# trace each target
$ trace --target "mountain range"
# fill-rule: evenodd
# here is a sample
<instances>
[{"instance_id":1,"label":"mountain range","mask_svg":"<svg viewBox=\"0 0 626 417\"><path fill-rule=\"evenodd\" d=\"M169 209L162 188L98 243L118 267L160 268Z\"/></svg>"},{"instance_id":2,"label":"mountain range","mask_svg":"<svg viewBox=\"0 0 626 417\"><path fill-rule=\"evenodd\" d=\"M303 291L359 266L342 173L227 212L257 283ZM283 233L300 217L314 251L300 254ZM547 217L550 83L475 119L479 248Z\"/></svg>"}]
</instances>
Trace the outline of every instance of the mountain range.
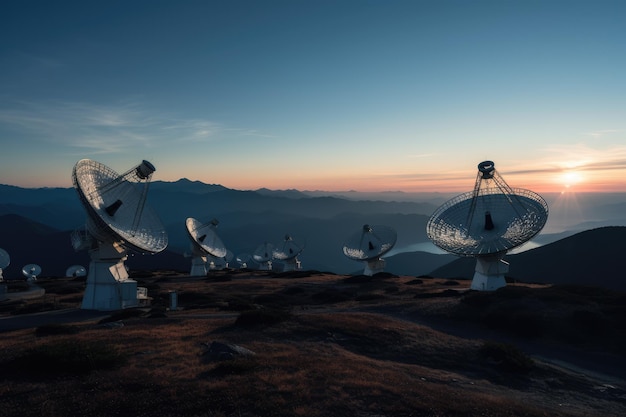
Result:
<instances>
[{"instance_id":1,"label":"mountain range","mask_svg":"<svg viewBox=\"0 0 626 417\"><path fill-rule=\"evenodd\" d=\"M287 233L306 247L299 258L304 268L339 273L361 273L363 265L345 258L341 249L344 242L365 224L391 226L399 233L395 248L387 257L387 271L401 275L429 275L452 278L472 278L475 260L441 253L429 241L425 231L429 216L445 198L437 194L422 195L419 199L400 193L369 194L358 200L358 193L303 192L296 190L275 191L264 189L253 191L234 190L219 185L181 179L175 182L156 181L151 183L147 202L160 217L169 237L169 245L165 251L155 255L132 254L126 264L132 269L171 269L185 271L190 268L190 242L184 226L186 217L194 217L204 222L217 219L219 236L233 256L246 256L266 241L279 246ZM27 263L36 263L42 266L42 275L63 276L68 265L89 263L87 252L75 252L70 243L70 232L85 225L86 214L73 188L24 188L0 184L0 245L11 255L11 263L4 271L5 278L21 276L20 268ZM616 289L626 289L620 281L619 250L626 239L626 227L604 227L604 222L592 217L587 223L576 224L558 233L541 234L534 240L536 248L505 256L510 263L510 277L528 282L566 282L604 286ZM620 215L625 204L613 196L606 205L597 205L595 209L616 226L626 225ZM402 201L387 200L398 196Z\"/></svg>"}]
</instances>

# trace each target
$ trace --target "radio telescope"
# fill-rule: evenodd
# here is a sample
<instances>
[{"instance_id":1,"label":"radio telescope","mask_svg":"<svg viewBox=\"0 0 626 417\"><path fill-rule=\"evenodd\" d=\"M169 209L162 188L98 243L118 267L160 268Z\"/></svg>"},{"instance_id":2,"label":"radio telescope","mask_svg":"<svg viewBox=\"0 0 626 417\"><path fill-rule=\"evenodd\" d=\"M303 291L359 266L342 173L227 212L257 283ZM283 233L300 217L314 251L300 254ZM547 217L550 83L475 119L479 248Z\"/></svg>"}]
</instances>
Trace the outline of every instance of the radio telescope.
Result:
<instances>
[{"instance_id":1,"label":"radio telescope","mask_svg":"<svg viewBox=\"0 0 626 417\"><path fill-rule=\"evenodd\" d=\"M36 264L26 264L22 269L22 274L26 277L27 281L27 282L31 283L37 280L37 276L39 276L40 275L42 270L40 266Z\"/></svg>"},{"instance_id":2,"label":"radio telescope","mask_svg":"<svg viewBox=\"0 0 626 417\"><path fill-rule=\"evenodd\" d=\"M10 257L7 251L1 248L0 249L0 282L4 281L2 273L3 269L10 265Z\"/></svg>"},{"instance_id":3,"label":"radio telescope","mask_svg":"<svg viewBox=\"0 0 626 417\"><path fill-rule=\"evenodd\" d=\"M352 260L364 262L365 266L363 274L369 276L373 275L384 270L385 262L382 256L391 250L396 243L397 235L396 231L391 227L380 225L372 226L365 224L360 231L350 236L342 248L345 256Z\"/></svg>"},{"instance_id":4,"label":"radio telescope","mask_svg":"<svg viewBox=\"0 0 626 417\"><path fill-rule=\"evenodd\" d=\"M539 233L546 223L548 215L548 206L543 198L530 190L509 187L496 170L493 161L484 161L479 164L474 190L455 197L445 203L434 212L427 224L427 235L435 245L446 251L460 256L475 257L477 261L471 289L486 291L492 291L506 285L504 274L508 273L508 263L502 259L509 249L522 245Z\"/></svg>"},{"instance_id":5,"label":"radio telescope","mask_svg":"<svg viewBox=\"0 0 626 417\"><path fill-rule=\"evenodd\" d=\"M216 228L219 222L215 219L208 223L204 224L192 217L186 219L185 225L192 247L192 264L190 276L206 276L207 272L207 267L212 261L215 270L215 260L223 258L227 255L227 251L224 245L216 233Z\"/></svg>"},{"instance_id":6,"label":"radio telescope","mask_svg":"<svg viewBox=\"0 0 626 417\"><path fill-rule=\"evenodd\" d=\"M66 277L82 277L87 275L87 270L81 265L73 265L69 267L68 267L65 274Z\"/></svg>"},{"instance_id":7,"label":"radio telescope","mask_svg":"<svg viewBox=\"0 0 626 417\"><path fill-rule=\"evenodd\" d=\"M267 242L265 242L258 246L252 255L252 259L259 264L259 270L272 270L272 260L274 248L272 244Z\"/></svg>"},{"instance_id":8,"label":"radio telescope","mask_svg":"<svg viewBox=\"0 0 626 417\"><path fill-rule=\"evenodd\" d=\"M167 247L168 240L166 231L156 213L145 204L150 181L155 168L150 162L144 160L137 166L120 175L101 163L88 159L84 159L77 162L73 169L72 176L74 186L87 214L86 229L72 233L72 244L76 250L88 249L91 257L81 309L108 311L138 306L138 292L143 293L143 289L137 289L137 282L129 278L124 262L127 258L127 251L151 254L159 253Z\"/></svg>"},{"instance_id":9,"label":"radio telescope","mask_svg":"<svg viewBox=\"0 0 626 417\"><path fill-rule=\"evenodd\" d=\"M281 248L273 250L273 259L283 262L283 271L293 271L301 269L301 261L296 257L304 250L304 245L300 245L294 241L292 237L288 234L286 234Z\"/></svg>"},{"instance_id":10,"label":"radio telescope","mask_svg":"<svg viewBox=\"0 0 626 417\"><path fill-rule=\"evenodd\" d=\"M237 263L241 269L245 269L250 268L251 264L251 263L255 262L252 259L251 255L247 253L243 253L238 255L237 255L235 259Z\"/></svg>"}]
</instances>

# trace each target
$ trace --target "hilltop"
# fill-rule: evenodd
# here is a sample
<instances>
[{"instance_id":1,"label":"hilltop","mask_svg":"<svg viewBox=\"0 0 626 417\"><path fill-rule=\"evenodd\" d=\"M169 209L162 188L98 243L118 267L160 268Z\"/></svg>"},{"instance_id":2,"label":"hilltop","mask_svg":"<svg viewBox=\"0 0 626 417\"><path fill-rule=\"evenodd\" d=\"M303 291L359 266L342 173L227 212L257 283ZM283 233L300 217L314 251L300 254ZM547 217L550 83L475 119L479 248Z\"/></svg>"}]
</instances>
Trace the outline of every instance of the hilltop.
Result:
<instances>
[{"instance_id":1,"label":"hilltop","mask_svg":"<svg viewBox=\"0 0 626 417\"><path fill-rule=\"evenodd\" d=\"M578 287L513 284L492 293L468 291L468 281L398 276L382 274L373 277L324 274L314 271L281 274L244 271L220 271L203 278L188 278L171 271L135 273L135 277L153 299L152 306L59 322L58 315L37 314L38 325L3 332L0 387L0 406L7 417L74 415L108 416L115 415L169 416L188 415L229 416L415 416L553 416L624 415L626 410L624 293ZM14 304L3 309L0 327L8 320L18 320L24 313L76 306L82 295L83 282L72 279L40 280L46 291L45 299ZM176 311L170 310L172 290L178 295Z\"/></svg>"}]
</instances>

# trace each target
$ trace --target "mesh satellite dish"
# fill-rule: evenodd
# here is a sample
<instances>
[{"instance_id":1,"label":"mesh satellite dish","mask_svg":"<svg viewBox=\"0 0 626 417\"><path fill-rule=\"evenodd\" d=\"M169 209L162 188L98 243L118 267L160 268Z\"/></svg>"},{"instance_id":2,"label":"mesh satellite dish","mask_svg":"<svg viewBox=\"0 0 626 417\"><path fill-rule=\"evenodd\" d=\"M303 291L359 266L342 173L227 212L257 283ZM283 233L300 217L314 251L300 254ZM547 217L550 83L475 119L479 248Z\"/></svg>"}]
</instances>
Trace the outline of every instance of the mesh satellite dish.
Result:
<instances>
[{"instance_id":1,"label":"mesh satellite dish","mask_svg":"<svg viewBox=\"0 0 626 417\"><path fill-rule=\"evenodd\" d=\"M296 258L304 250L304 244L301 245L295 242L289 234L286 234L281 247L274 250L272 256L274 260L281 261L283 264L283 271L292 271L301 269L301 261Z\"/></svg>"},{"instance_id":2,"label":"mesh satellite dish","mask_svg":"<svg viewBox=\"0 0 626 417\"><path fill-rule=\"evenodd\" d=\"M365 266L363 274L371 276L384 270L385 262L382 256L391 250L395 244L397 239L397 232L392 228L387 226L379 225L372 226L365 224L360 231L350 236L342 248L345 256L352 260L364 262Z\"/></svg>"},{"instance_id":3,"label":"mesh satellite dish","mask_svg":"<svg viewBox=\"0 0 626 417\"><path fill-rule=\"evenodd\" d=\"M3 277L2 273L3 269L10 265L10 257L7 251L1 248L0 249L0 282L4 281L3 280Z\"/></svg>"},{"instance_id":4,"label":"mesh satellite dish","mask_svg":"<svg viewBox=\"0 0 626 417\"><path fill-rule=\"evenodd\" d=\"M215 263L217 259L223 259L227 254L226 248L217 234L216 229L219 222L215 218L207 223L203 223L196 219L191 217L186 219L185 225L192 247L192 264L190 276L206 276L208 267L213 263L213 269L215 269Z\"/></svg>"},{"instance_id":5,"label":"mesh satellite dish","mask_svg":"<svg viewBox=\"0 0 626 417\"><path fill-rule=\"evenodd\" d=\"M168 239L165 229L155 212L145 204L150 181L155 168L151 163L145 160L121 175L101 163L88 159L84 159L77 162L73 169L72 176L74 186L87 214L86 230L72 234L72 243L75 249L88 249L91 257L84 296L81 308L86 309L108 311L138 306L138 290L137 283L129 278L124 262L127 258L127 251L149 254L159 253L167 247Z\"/></svg>"},{"instance_id":6,"label":"mesh satellite dish","mask_svg":"<svg viewBox=\"0 0 626 417\"><path fill-rule=\"evenodd\" d=\"M437 209L430 218L427 224L427 235L435 245L448 252L461 256L478 258L471 289L491 291L506 285L504 276L508 271L508 263L502 259L508 250L523 244L539 233L546 223L548 215L548 206L543 198L530 190L509 187L496 170L493 161L484 161L479 164L474 190L452 198Z\"/></svg>"},{"instance_id":7,"label":"mesh satellite dish","mask_svg":"<svg viewBox=\"0 0 626 417\"><path fill-rule=\"evenodd\" d=\"M22 269L22 273L26 278L28 282L34 282L41 273L42 270L40 266L36 264L26 264Z\"/></svg>"},{"instance_id":8,"label":"mesh satellite dish","mask_svg":"<svg viewBox=\"0 0 626 417\"><path fill-rule=\"evenodd\" d=\"M265 242L258 246L252 255L252 259L259 264L259 270L272 270L272 260L274 249L273 244Z\"/></svg>"},{"instance_id":9,"label":"mesh satellite dish","mask_svg":"<svg viewBox=\"0 0 626 417\"><path fill-rule=\"evenodd\" d=\"M87 271L86 268L81 265L73 265L69 267L68 267L65 274L66 277L82 277L87 275Z\"/></svg>"}]
</instances>

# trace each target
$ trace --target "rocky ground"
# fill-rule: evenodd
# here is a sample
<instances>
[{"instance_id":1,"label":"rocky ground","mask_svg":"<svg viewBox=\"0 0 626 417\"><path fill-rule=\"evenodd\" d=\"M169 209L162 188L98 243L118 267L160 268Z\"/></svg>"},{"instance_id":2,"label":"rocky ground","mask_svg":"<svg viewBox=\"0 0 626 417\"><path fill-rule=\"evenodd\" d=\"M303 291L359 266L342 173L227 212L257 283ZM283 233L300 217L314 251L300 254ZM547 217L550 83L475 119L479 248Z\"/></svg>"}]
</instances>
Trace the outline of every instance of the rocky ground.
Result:
<instances>
[{"instance_id":1,"label":"rocky ground","mask_svg":"<svg viewBox=\"0 0 626 417\"><path fill-rule=\"evenodd\" d=\"M154 416L420 416L615 416L626 415L626 295L593 288L513 284L490 294L468 291L469 281L378 275L374 277L336 275L311 271L279 274L247 271L218 271L204 278L190 278L173 271L134 272L132 276L148 289L152 305L118 312L97 313L78 310L85 281L59 278L37 282L47 293L40 299L0 303L1 350L0 409L5 416L111 415ZM176 293L176 310L172 309L172 293Z\"/></svg>"}]
</instances>

